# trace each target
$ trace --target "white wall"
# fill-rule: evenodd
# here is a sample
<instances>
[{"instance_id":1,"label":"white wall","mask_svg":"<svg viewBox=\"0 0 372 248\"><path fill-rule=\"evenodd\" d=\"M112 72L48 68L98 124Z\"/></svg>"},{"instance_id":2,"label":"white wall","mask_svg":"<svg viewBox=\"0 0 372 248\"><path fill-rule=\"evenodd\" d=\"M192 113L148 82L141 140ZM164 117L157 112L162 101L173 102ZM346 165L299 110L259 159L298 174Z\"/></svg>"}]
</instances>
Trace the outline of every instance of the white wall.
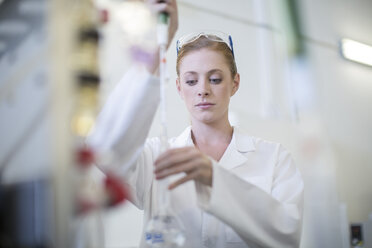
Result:
<instances>
[{"instance_id":1,"label":"white wall","mask_svg":"<svg viewBox=\"0 0 372 248\"><path fill-rule=\"evenodd\" d=\"M372 2L367 0L351 1L345 0L341 1L302 1L302 10L304 18L305 35L314 41L308 42L309 53L312 61L312 70L319 100L319 112L324 122L335 153L337 164L337 170L338 190L341 200L347 204L349 220L355 222L364 221L372 210L372 198L371 193L372 183L368 176L372 174L372 154L369 149L372 145L372 118L371 114L372 108L372 68L343 60L339 54L337 46L340 38L347 37L372 45L372 17L370 13Z\"/></svg>"}]
</instances>

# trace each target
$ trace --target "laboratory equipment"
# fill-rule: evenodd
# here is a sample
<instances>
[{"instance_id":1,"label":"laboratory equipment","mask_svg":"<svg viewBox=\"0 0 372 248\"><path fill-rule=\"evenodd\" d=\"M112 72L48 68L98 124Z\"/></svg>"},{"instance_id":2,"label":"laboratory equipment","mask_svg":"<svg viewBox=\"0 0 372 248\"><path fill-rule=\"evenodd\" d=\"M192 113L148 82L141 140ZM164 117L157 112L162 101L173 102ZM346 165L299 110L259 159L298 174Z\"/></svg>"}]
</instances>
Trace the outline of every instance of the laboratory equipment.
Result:
<instances>
[{"instance_id":1,"label":"laboratory equipment","mask_svg":"<svg viewBox=\"0 0 372 248\"><path fill-rule=\"evenodd\" d=\"M107 18L100 19L97 10L92 0L80 0L75 4L73 15L76 26L74 31L73 52L74 58L72 66L73 72L75 95L75 100L74 111L71 122L71 130L74 135L74 167L72 171L72 196L73 200L72 241L70 247L104 247L104 243L102 213L107 208L123 202L128 198L127 192L120 178L105 170L105 181L103 186L94 179L94 164L103 156L97 151L84 142L86 138L90 133L95 124L99 97L99 88L101 81L98 54L100 37L101 35L99 31L100 24L105 22Z\"/></svg>"},{"instance_id":2,"label":"laboratory equipment","mask_svg":"<svg viewBox=\"0 0 372 248\"><path fill-rule=\"evenodd\" d=\"M170 248L183 247L185 241L184 228L182 223L172 210L170 202L170 193L168 190L168 179L166 178L156 182L159 187L159 196L157 204L158 205L152 217L147 224L145 231L145 240L148 245L153 248ZM169 148L167 130L166 107L165 88L167 79L166 64L166 49L168 41L168 23L169 17L165 12L158 15L158 38L160 58L159 72L160 76L160 97L161 101L160 105L161 117L161 122L162 132L160 137L161 145L160 151L164 152Z\"/></svg>"}]
</instances>

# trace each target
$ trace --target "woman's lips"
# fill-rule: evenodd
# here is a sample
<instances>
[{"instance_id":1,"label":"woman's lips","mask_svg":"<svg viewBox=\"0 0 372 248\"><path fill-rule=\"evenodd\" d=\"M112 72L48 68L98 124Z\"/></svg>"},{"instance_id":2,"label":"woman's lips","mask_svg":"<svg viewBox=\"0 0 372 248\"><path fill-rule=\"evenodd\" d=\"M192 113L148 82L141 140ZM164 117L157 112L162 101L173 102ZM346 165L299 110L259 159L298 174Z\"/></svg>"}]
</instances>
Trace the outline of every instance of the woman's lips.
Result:
<instances>
[{"instance_id":1,"label":"woman's lips","mask_svg":"<svg viewBox=\"0 0 372 248\"><path fill-rule=\"evenodd\" d=\"M205 102L207 103L201 103L194 105L197 107L202 109L206 109L210 108L216 104Z\"/></svg>"}]
</instances>

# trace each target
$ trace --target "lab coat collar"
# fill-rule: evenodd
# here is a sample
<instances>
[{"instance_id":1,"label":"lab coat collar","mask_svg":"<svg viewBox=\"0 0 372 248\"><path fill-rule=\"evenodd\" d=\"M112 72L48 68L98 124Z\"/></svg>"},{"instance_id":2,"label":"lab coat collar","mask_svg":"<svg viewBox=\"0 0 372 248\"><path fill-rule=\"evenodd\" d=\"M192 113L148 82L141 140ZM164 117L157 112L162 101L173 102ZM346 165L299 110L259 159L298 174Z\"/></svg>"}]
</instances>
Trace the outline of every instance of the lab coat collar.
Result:
<instances>
[{"instance_id":1,"label":"lab coat collar","mask_svg":"<svg viewBox=\"0 0 372 248\"><path fill-rule=\"evenodd\" d=\"M244 133L236 127L234 127L234 131L232 139L224 154L220 160L219 163L220 164L225 168L230 170L240 165L244 164L247 160L246 153L255 151L255 148L254 143L252 137L249 136Z\"/></svg>"},{"instance_id":2,"label":"lab coat collar","mask_svg":"<svg viewBox=\"0 0 372 248\"><path fill-rule=\"evenodd\" d=\"M237 127L234 127L234 131L233 136L231 143L235 145L236 150L242 153L248 152L255 151L255 147L254 142L252 137L246 134L241 130Z\"/></svg>"},{"instance_id":3,"label":"lab coat collar","mask_svg":"<svg viewBox=\"0 0 372 248\"><path fill-rule=\"evenodd\" d=\"M255 147L254 142L252 137L243 133L238 127L234 127L233 137L228 147L219 162L222 166L228 169L234 168L244 163L247 159L244 153L251 152L255 151ZM190 146L194 146L191 135L191 126L189 126L176 138L174 143L174 147Z\"/></svg>"},{"instance_id":4,"label":"lab coat collar","mask_svg":"<svg viewBox=\"0 0 372 248\"><path fill-rule=\"evenodd\" d=\"M194 146L191 135L191 126L189 126L175 139L174 144L173 146L176 147L193 146Z\"/></svg>"}]
</instances>

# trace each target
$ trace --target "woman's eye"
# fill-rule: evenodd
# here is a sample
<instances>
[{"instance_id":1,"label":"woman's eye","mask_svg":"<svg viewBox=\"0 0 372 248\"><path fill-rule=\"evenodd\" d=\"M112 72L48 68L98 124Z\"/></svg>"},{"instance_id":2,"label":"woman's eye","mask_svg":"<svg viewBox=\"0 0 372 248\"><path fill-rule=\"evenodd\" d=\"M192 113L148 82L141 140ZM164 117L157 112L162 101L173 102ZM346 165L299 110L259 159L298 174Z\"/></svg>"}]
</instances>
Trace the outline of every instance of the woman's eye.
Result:
<instances>
[{"instance_id":1,"label":"woman's eye","mask_svg":"<svg viewBox=\"0 0 372 248\"><path fill-rule=\"evenodd\" d=\"M218 84L221 83L222 79L220 78L212 78L211 77L210 82L214 84Z\"/></svg>"},{"instance_id":2,"label":"woman's eye","mask_svg":"<svg viewBox=\"0 0 372 248\"><path fill-rule=\"evenodd\" d=\"M186 80L186 84L187 84L191 86L196 84L197 82L197 80Z\"/></svg>"}]
</instances>

